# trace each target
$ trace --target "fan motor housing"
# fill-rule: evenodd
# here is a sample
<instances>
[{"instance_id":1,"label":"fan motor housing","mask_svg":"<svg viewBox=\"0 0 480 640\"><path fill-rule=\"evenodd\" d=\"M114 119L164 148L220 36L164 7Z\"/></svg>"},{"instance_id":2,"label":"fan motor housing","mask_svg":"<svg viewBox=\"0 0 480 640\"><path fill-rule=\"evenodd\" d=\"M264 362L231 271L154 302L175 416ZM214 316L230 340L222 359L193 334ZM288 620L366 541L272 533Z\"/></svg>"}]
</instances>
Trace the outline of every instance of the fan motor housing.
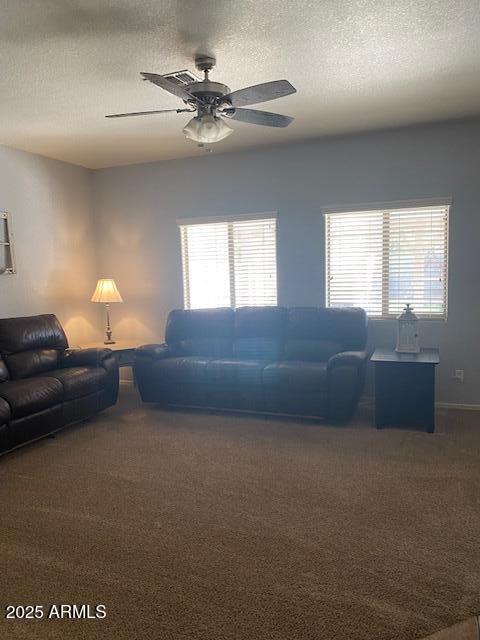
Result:
<instances>
[{"instance_id":1,"label":"fan motor housing","mask_svg":"<svg viewBox=\"0 0 480 640\"><path fill-rule=\"evenodd\" d=\"M206 80L204 81L197 82L186 86L189 93L196 97L200 98L204 96L216 98L221 97L225 95L230 93L230 88L222 83Z\"/></svg>"}]
</instances>

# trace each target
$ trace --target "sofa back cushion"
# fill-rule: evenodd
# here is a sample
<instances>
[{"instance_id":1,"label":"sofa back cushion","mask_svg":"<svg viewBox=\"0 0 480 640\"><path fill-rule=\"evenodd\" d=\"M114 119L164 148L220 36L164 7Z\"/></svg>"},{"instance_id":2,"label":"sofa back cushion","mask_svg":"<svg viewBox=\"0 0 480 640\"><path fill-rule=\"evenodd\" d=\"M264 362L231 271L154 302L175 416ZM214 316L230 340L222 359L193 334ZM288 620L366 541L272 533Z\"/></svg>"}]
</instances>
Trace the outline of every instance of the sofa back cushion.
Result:
<instances>
[{"instance_id":1,"label":"sofa back cushion","mask_svg":"<svg viewBox=\"0 0 480 640\"><path fill-rule=\"evenodd\" d=\"M68 346L67 338L56 316L52 314L45 314L36 316L0 319L0 353L6 363L11 379L25 378L39 373L57 368L59 353L65 350Z\"/></svg>"},{"instance_id":2,"label":"sofa back cushion","mask_svg":"<svg viewBox=\"0 0 480 640\"><path fill-rule=\"evenodd\" d=\"M9 379L9 374L6 365L5 361L0 357L0 382L3 382Z\"/></svg>"},{"instance_id":3,"label":"sofa back cushion","mask_svg":"<svg viewBox=\"0 0 480 640\"><path fill-rule=\"evenodd\" d=\"M367 339L367 315L364 309L356 307L347 307L345 308L325 308L321 310L329 320L329 329L333 338L339 340L342 346L342 351L357 350L365 350Z\"/></svg>"},{"instance_id":4,"label":"sofa back cushion","mask_svg":"<svg viewBox=\"0 0 480 640\"><path fill-rule=\"evenodd\" d=\"M363 309L355 308L332 308L298 307L288 309L288 317L284 351L284 359L291 360L325 361L336 353L343 351L364 349L367 335L367 322L366 315Z\"/></svg>"},{"instance_id":5,"label":"sofa back cushion","mask_svg":"<svg viewBox=\"0 0 480 640\"><path fill-rule=\"evenodd\" d=\"M56 349L35 349L11 355L6 357L7 365L12 379L26 378L47 371L56 369L58 365L58 355L59 351Z\"/></svg>"},{"instance_id":6,"label":"sofa back cushion","mask_svg":"<svg viewBox=\"0 0 480 640\"><path fill-rule=\"evenodd\" d=\"M203 356L215 358L232 357L232 351L234 316L234 311L229 308L219 308L217 309L180 310L175 310L170 313L167 323L165 339L173 355L178 356Z\"/></svg>"},{"instance_id":7,"label":"sofa back cushion","mask_svg":"<svg viewBox=\"0 0 480 640\"><path fill-rule=\"evenodd\" d=\"M287 318L287 310L282 307L242 307L235 310L234 348L234 356L241 359L259 359L271 361L279 360L282 354Z\"/></svg>"},{"instance_id":8,"label":"sofa back cushion","mask_svg":"<svg viewBox=\"0 0 480 640\"><path fill-rule=\"evenodd\" d=\"M333 308L299 307L287 309L267 306L263 307L242 307L235 310L228 308L189 310L175 310L170 313L166 329L166 341L173 356L200 356L216 358L236 358L274 361L278 360L325 361L340 351L364 349L367 335L367 319L363 308Z\"/></svg>"},{"instance_id":9,"label":"sofa back cushion","mask_svg":"<svg viewBox=\"0 0 480 640\"><path fill-rule=\"evenodd\" d=\"M285 342L283 358L286 360L301 361L323 362L328 360L333 355L343 350L339 342L332 340L310 339L290 339Z\"/></svg>"}]
</instances>

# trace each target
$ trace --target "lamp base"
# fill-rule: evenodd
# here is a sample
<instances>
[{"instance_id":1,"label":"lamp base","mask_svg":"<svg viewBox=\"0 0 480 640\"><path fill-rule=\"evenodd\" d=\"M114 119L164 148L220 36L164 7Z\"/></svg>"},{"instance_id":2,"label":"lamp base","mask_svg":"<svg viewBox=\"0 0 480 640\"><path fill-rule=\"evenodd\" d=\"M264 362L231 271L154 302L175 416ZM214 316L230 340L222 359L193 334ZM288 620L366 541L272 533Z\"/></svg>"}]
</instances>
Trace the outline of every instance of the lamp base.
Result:
<instances>
[{"instance_id":1,"label":"lamp base","mask_svg":"<svg viewBox=\"0 0 480 640\"><path fill-rule=\"evenodd\" d=\"M117 342L114 340L106 340L105 339L104 344L108 345L109 344L114 344Z\"/></svg>"}]
</instances>

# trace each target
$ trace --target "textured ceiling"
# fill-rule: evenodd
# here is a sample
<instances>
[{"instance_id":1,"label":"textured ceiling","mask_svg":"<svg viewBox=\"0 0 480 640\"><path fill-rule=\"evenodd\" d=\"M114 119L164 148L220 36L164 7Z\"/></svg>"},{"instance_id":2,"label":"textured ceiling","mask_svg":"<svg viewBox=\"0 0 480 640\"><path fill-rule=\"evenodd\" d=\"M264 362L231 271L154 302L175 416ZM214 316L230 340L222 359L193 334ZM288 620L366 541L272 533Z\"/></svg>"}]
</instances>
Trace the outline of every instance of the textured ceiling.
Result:
<instances>
[{"instance_id":1,"label":"textured ceiling","mask_svg":"<svg viewBox=\"0 0 480 640\"><path fill-rule=\"evenodd\" d=\"M93 168L204 154L180 132L190 114L171 114L106 121L105 113L180 107L184 103L140 78L139 71L162 73L193 67L195 52L214 54L219 62L211 77L235 88L286 77L299 93L258 107L294 116L297 120L284 131L234 122L235 133L213 148L217 152L322 135L467 116L480 113L480 2L476 0L215 0L2 0L0 28L0 143Z\"/></svg>"}]
</instances>

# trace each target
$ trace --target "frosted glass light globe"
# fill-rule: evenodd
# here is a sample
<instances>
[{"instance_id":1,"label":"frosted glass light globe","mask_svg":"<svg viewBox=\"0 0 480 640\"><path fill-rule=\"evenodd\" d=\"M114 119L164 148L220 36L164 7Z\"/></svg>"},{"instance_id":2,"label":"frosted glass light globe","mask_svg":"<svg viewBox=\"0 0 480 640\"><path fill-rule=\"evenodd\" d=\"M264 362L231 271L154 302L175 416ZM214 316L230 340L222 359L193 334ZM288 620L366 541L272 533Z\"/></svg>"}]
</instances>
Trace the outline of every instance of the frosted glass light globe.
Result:
<instances>
[{"instance_id":1,"label":"frosted glass light globe","mask_svg":"<svg viewBox=\"0 0 480 640\"><path fill-rule=\"evenodd\" d=\"M182 129L186 137L199 143L210 144L223 140L234 131L222 118L208 114L200 116L197 116L191 119L187 125Z\"/></svg>"}]
</instances>

